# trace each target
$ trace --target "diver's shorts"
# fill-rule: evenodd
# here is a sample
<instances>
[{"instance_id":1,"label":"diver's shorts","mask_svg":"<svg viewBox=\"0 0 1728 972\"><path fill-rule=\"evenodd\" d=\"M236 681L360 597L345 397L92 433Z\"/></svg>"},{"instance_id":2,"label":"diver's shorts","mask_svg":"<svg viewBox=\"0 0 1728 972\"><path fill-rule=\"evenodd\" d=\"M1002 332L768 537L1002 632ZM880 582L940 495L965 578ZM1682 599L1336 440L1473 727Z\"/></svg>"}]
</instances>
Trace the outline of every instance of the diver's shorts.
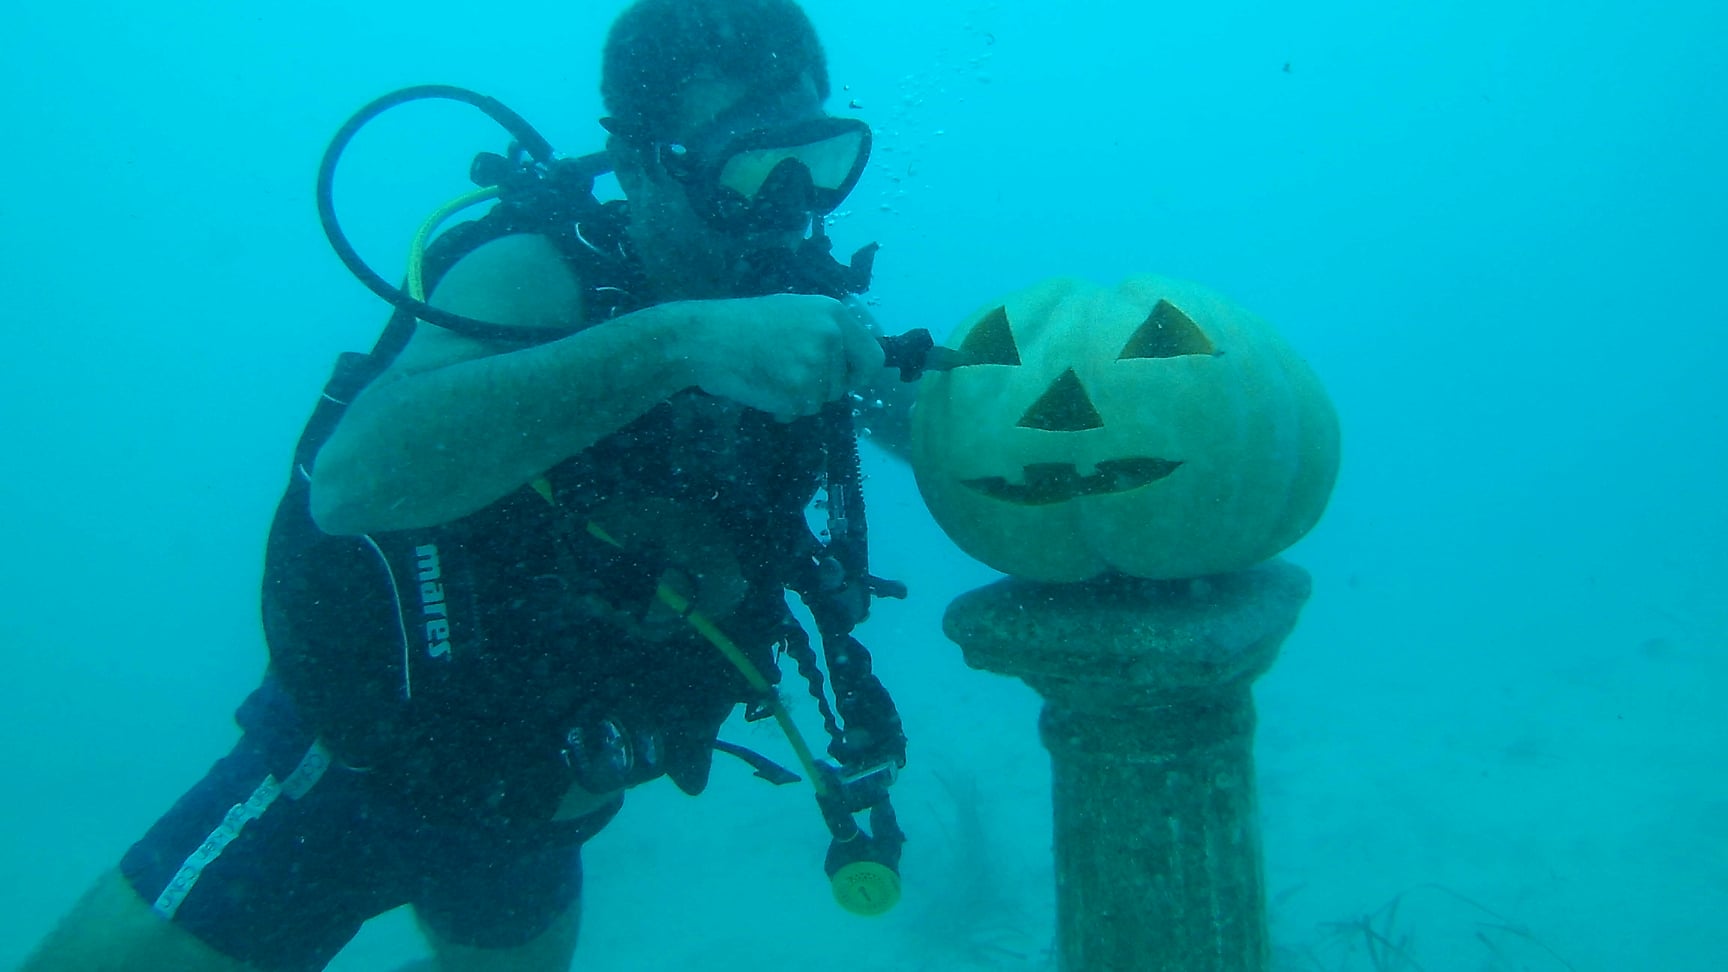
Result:
<instances>
[{"instance_id":1,"label":"diver's shorts","mask_svg":"<svg viewBox=\"0 0 1728 972\"><path fill-rule=\"evenodd\" d=\"M583 819L523 832L427 824L405 807L377 797L362 774L333 760L302 727L281 689L268 680L238 711L243 737L122 859L121 872L152 908L218 951L268 972L312 972L323 969L368 919L406 903L446 941L481 948L505 948L527 943L544 931L580 896L580 846L618 810L616 804Z\"/></svg>"}]
</instances>

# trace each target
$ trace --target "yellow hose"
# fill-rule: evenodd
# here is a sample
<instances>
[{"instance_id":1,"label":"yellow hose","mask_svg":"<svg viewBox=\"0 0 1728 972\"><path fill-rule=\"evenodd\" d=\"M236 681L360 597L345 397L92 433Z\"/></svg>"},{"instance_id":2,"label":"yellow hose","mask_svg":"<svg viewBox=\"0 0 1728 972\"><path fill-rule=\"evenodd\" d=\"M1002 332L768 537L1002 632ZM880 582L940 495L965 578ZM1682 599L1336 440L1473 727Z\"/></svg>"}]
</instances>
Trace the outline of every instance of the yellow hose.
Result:
<instances>
[{"instance_id":1,"label":"yellow hose","mask_svg":"<svg viewBox=\"0 0 1728 972\"><path fill-rule=\"evenodd\" d=\"M804 771L820 795L829 796L828 780L818 770L815 757L803 735L791 719L772 684L750 660L729 636L701 612L695 610L687 597L664 583L657 585L656 595L661 602L685 619L692 628L719 651L743 676L750 687L763 695L776 722L786 737ZM589 522L586 527L588 533L606 543L622 549L622 544L595 523ZM539 493L550 501L550 487L544 480L536 480L533 485Z\"/></svg>"},{"instance_id":2,"label":"yellow hose","mask_svg":"<svg viewBox=\"0 0 1728 972\"><path fill-rule=\"evenodd\" d=\"M477 204L496 197L501 193L498 186L478 189L449 201L429 215L416 232L411 243L407 271L407 294L414 300L424 302L426 298L423 272L424 256L430 240L442 224L455 214Z\"/></svg>"}]
</instances>

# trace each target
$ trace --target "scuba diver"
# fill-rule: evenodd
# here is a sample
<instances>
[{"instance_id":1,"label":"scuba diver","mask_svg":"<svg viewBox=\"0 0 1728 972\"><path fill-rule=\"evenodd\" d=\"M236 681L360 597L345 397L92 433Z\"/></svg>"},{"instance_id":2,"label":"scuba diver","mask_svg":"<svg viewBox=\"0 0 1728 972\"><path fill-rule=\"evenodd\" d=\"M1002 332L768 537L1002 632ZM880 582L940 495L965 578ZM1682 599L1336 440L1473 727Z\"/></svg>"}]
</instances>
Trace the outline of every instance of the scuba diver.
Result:
<instances>
[{"instance_id":1,"label":"scuba diver","mask_svg":"<svg viewBox=\"0 0 1728 972\"><path fill-rule=\"evenodd\" d=\"M909 379L930 363L927 333L885 338L854 296L868 287L873 244L843 264L831 257L823 223L863 174L871 142L866 124L823 112L830 86L824 54L810 21L792 0L638 0L613 23L603 54L604 153L566 160L503 105L458 88L414 88L373 102L338 134L320 172L320 214L341 258L397 311L372 353L343 355L302 437L269 538L262 596L270 671L235 715L244 736L95 886L26 964L26 970L322 970L370 917L410 904L441 970L565 970L577 945L582 845L620 811L626 789L664 775L692 796L704 789L716 749L742 757L773 783L798 776L717 737L736 707L784 728L832 837L824 865L841 905L867 915L893 906L901 839L887 792L907 749L898 714L853 632L874 597L904 593L869 573L855 437L866 424L891 446L902 431ZM517 141L509 153L475 159L476 192L428 221L400 289L370 271L341 234L329 188L342 148L364 122L396 105L430 96L466 101L501 121ZM823 760L803 741L776 694L779 657L791 658L817 701L830 741ZM476 200L491 208L425 243L439 222ZM592 183L610 169L626 198L600 203ZM807 634L788 609L788 590L806 603L818 629Z\"/></svg>"}]
</instances>

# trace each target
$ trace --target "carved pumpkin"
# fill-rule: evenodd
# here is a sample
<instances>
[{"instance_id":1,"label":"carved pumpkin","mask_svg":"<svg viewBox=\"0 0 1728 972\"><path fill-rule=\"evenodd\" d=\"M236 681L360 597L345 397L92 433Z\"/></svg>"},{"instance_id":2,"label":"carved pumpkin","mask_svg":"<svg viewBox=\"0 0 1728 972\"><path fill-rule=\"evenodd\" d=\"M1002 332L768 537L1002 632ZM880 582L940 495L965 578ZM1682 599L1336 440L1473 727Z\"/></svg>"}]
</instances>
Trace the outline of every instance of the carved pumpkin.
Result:
<instances>
[{"instance_id":1,"label":"carved pumpkin","mask_svg":"<svg viewBox=\"0 0 1728 972\"><path fill-rule=\"evenodd\" d=\"M1285 550L1317 522L1329 497L1339 462L1337 417L1314 373L1264 322L1201 286L1144 275L1111 290L1070 278L1047 281L986 307L949 339L969 363L924 378L913 416L913 464L919 488L938 523L965 552L1003 572L1045 581L1080 581L1111 570L1148 578L1190 577L1245 568Z\"/></svg>"}]
</instances>

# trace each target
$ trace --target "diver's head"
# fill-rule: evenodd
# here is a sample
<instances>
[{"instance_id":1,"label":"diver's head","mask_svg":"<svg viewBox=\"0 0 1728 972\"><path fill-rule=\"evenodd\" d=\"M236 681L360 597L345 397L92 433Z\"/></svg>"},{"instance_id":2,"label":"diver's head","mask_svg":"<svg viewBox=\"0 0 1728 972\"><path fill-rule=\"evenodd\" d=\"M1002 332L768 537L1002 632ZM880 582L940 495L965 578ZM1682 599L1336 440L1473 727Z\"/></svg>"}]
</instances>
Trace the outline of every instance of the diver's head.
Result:
<instances>
[{"instance_id":1,"label":"diver's head","mask_svg":"<svg viewBox=\"0 0 1728 972\"><path fill-rule=\"evenodd\" d=\"M861 176L870 148L870 131L861 121L828 117L821 107L830 90L825 56L808 17L792 0L639 0L615 21L605 48L602 87L614 166L632 207L631 234L651 273L663 279L674 268L684 288L698 280L720 280L745 253L797 243L815 220L833 211Z\"/></svg>"}]
</instances>

